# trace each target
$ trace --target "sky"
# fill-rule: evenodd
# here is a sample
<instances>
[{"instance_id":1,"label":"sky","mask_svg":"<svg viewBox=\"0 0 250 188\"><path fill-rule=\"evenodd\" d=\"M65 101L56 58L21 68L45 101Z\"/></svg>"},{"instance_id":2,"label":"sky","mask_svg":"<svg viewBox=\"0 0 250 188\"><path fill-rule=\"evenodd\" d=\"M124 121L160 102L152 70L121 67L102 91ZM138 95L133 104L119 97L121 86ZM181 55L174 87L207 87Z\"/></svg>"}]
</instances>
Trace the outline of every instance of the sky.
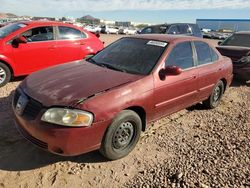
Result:
<instances>
[{"instance_id":1,"label":"sky","mask_svg":"<svg viewBox=\"0 0 250 188\"><path fill-rule=\"evenodd\" d=\"M161 23L184 22L195 22L197 18L212 18L216 19L220 18L227 19L250 19L250 0L120 0L122 1L114 0L0 0L0 12L17 14L18 15L42 16L55 17L64 17L62 16L77 18L89 14L95 17L102 19L120 21L130 21L152 23Z\"/></svg>"}]
</instances>

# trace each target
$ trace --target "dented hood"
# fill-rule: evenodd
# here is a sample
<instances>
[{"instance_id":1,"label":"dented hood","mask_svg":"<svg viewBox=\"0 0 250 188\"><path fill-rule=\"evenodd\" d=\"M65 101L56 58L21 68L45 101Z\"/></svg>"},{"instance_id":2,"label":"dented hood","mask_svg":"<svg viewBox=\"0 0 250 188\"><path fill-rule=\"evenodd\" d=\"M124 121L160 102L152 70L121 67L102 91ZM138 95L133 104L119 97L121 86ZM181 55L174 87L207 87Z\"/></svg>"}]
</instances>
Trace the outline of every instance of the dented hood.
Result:
<instances>
[{"instance_id":1,"label":"dented hood","mask_svg":"<svg viewBox=\"0 0 250 188\"><path fill-rule=\"evenodd\" d=\"M79 62L68 63L63 65L57 66L50 68L34 73L29 76L22 82L21 87L22 89L27 95L40 102L45 106L49 107L55 105L72 106L77 103L77 101L86 99L100 93L105 92L114 88L137 80L143 76L139 75L130 74L113 70L95 65L85 61L77 61Z\"/></svg>"}]
</instances>

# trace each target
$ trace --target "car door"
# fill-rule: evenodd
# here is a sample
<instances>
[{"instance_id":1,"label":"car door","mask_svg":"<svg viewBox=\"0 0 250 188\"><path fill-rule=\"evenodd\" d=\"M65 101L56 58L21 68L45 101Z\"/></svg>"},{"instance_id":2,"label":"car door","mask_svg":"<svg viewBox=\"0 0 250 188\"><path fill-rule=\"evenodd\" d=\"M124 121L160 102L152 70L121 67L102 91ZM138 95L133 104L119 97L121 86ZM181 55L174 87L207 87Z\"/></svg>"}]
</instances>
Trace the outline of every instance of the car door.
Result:
<instances>
[{"instance_id":1,"label":"car door","mask_svg":"<svg viewBox=\"0 0 250 188\"><path fill-rule=\"evenodd\" d=\"M157 74L155 77L155 88L154 95L155 119L159 118L166 115L170 114L179 110L187 107L191 105L197 101L197 90L198 86L197 79L197 71L195 67L193 52L192 45L191 47L191 42L183 42L178 44L172 49L165 62L165 66L177 66L182 69L182 73L178 75L167 75L165 80L161 80Z\"/></svg>"},{"instance_id":2,"label":"car door","mask_svg":"<svg viewBox=\"0 0 250 188\"><path fill-rule=\"evenodd\" d=\"M81 50L86 44L86 40L85 42L86 36L86 35L79 30L72 27L64 26L58 26L58 33L56 43L57 54L56 55L56 60L58 64L82 59L84 58L84 54L82 54Z\"/></svg>"},{"instance_id":3,"label":"car door","mask_svg":"<svg viewBox=\"0 0 250 188\"><path fill-rule=\"evenodd\" d=\"M222 70L222 66L219 62L219 57L215 51L206 43L201 41L194 41L194 44L197 55L197 61L198 79L198 83L199 99L200 101L205 99L211 94L213 89L215 85L218 81L220 77Z\"/></svg>"},{"instance_id":4,"label":"car door","mask_svg":"<svg viewBox=\"0 0 250 188\"><path fill-rule=\"evenodd\" d=\"M18 45L19 46L13 46L13 50L14 58L17 69L21 75L25 75L35 71L43 69L54 64L55 62L55 52L54 27L52 26L42 26L38 27L35 27L26 31L20 35L23 36L27 39L27 43L23 43Z\"/></svg>"}]
</instances>

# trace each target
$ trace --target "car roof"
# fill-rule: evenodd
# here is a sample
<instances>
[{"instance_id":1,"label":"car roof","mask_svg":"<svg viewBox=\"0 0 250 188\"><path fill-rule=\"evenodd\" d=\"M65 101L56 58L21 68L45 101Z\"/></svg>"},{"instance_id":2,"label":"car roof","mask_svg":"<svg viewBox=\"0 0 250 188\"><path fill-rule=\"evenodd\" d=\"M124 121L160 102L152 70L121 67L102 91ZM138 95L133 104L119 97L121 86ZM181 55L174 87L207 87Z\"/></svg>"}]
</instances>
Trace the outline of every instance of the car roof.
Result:
<instances>
[{"instance_id":1,"label":"car roof","mask_svg":"<svg viewBox=\"0 0 250 188\"><path fill-rule=\"evenodd\" d=\"M170 43L173 42L181 41L196 40L205 41L201 39L196 37L180 35L176 35L160 34L140 34L142 35L138 35L130 36L129 38L146 39L150 40L154 40L166 42Z\"/></svg>"},{"instance_id":2,"label":"car roof","mask_svg":"<svg viewBox=\"0 0 250 188\"><path fill-rule=\"evenodd\" d=\"M234 33L236 34L245 34L250 35L250 31L241 31L239 32Z\"/></svg>"},{"instance_id":3,"label":"car roof","mask_svg":"<svg viewBox=\"0 0 250 188\"><path fill-rule=\"evenodd\" d=\"M160 24L148 26L149 27L157 27L161 26L159 27L164 26L177 25L181 25L185 24L192 25L198 25L194 23L168 23L170 24L164 23L166 24Z\"/></svg>"},{"instance_id":4,"label":"car roof","mask_svg":"<svg viewBox=\"0 0 250 188\"><path fill-rule=\"evenodd\" d=\"M14 22L17 23L23 23L29 25L46 25L47 24L51 25L55 24L60 25L75 26L72 24L66 23L54 21L22 21L18 22Z\"/></svg>"}]
</instances>

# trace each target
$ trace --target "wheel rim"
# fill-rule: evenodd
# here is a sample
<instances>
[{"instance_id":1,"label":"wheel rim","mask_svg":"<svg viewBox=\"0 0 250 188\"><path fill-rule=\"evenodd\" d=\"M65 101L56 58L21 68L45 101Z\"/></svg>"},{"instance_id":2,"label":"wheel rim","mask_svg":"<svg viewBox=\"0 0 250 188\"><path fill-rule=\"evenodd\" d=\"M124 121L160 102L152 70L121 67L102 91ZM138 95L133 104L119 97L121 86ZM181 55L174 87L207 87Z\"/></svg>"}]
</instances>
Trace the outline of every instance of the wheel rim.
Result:
<instances>
[{"instance_id":1,"label":"wheel rim","mask_svg":"<svg viewBox=\"0 0 250 188\"><path fill-rule=\"evenodd\" d=\"M5 81L6 77L6 73L4 69L0 67L0 84L1 84Z\"/></svg>"},{"instance_id":2,"label":"wheel rim","mask_svg":"<svg viewBox=\"0 0 250 188\"><path fill-rule=\"evenodd\" d=\"M131 142L133 138L134 132L135 131L134 128L133 124L130 122L123 122L117 129L113 137L112 142L115 149L123 149L127 147Z\"/></svg>"},{"instance_id":3,"label":"wheel rim","mask_svg":"<svg viewBox=\"0 0 250 188\"><path fill-rule=\"evenodd\" d=\"M221 88L218 86L217 86L214 91L214 95L213 98L214 102L217 102L219 99L221 95Z\"/></svg>"}]
</instances>

